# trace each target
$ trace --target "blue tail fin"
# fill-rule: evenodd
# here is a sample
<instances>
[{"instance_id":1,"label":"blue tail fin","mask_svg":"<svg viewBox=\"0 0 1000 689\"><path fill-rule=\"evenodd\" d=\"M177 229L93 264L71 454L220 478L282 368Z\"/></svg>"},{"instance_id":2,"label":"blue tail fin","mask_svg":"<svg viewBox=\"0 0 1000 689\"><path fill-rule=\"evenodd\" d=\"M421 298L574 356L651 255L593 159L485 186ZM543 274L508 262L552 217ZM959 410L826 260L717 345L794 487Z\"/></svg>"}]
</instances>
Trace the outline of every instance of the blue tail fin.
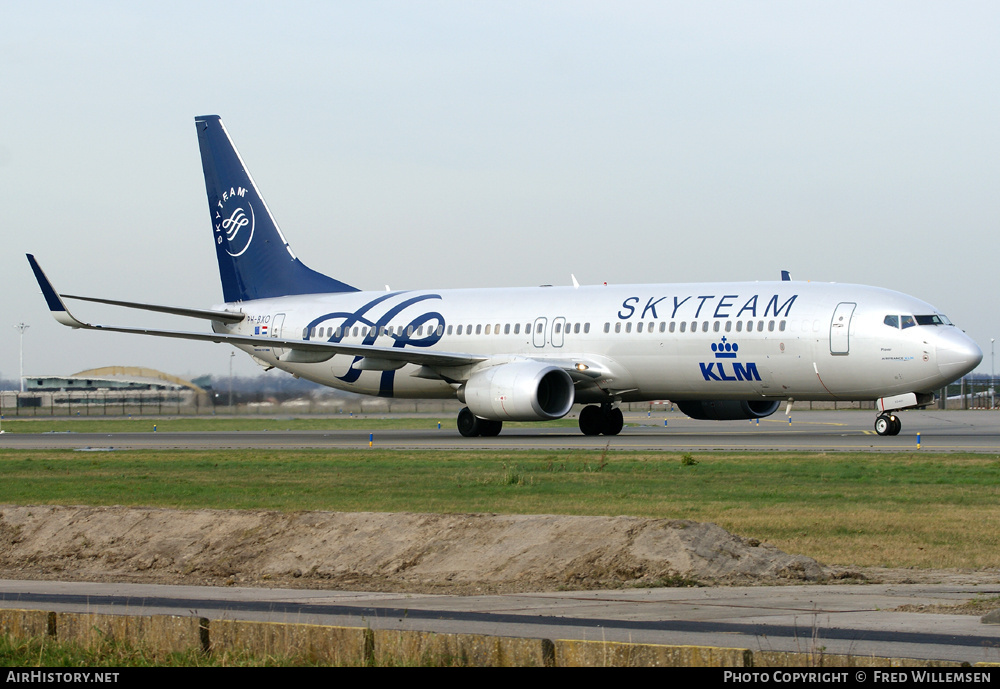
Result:
<instances>
[{"instance_id":1,"label":"blue tail fin","mask_svg":"<svg viewBox=\"0 0 1000 689\"><path fill-rule=\"evenodd\" d=\"M219 117L212 115L195 118L225 302L232 302L291 295L359 291L353 287L310 269L295 257L280 231Z\"/></svg>"}]
</instances>

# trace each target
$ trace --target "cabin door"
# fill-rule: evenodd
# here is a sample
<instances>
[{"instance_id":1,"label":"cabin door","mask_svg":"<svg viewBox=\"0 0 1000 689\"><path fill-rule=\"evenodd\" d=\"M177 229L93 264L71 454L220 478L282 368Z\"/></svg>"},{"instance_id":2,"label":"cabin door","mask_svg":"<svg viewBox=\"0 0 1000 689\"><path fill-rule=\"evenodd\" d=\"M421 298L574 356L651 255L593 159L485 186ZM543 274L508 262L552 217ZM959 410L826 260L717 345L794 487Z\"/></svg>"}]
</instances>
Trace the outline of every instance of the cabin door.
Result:
<instances>
[{"instance_id":1,"label":"cabin door","mask_svg":"<svg viewBox=\"0 0 1000 689\"><path fill-rule=\"evenodd\" d=\"M544 317L539 317L535 319L532 330L533 343L535 347L540 348L544 347L546 343L546 333L547 319Z\"/></svg>"},{"instance_id":2,"label":"cabin door","mask_svg":"<svg viewBox=\"0 0 1000 689\"><path fill-rule=\"evenodd\" d=\"M830 330L830 352L834 355L845 355L849 354L849 338L851 319L854 311L856 307L856 303L845 302L838 304L832 318Z\"/></svg>"},{"instance_id":3,"label":"cabin door","mask_svg":"<svg viewBox=\"0 0 1000 689\"><path fill-rule=\"evenodd\" d=\"M281 338L281 333L285 316L282 312L274 316L269 331L269 336L272 338ZM282 348L273 347L272 352L276 358L280 358L286 351Z\"/></svg>"}]
</instances>

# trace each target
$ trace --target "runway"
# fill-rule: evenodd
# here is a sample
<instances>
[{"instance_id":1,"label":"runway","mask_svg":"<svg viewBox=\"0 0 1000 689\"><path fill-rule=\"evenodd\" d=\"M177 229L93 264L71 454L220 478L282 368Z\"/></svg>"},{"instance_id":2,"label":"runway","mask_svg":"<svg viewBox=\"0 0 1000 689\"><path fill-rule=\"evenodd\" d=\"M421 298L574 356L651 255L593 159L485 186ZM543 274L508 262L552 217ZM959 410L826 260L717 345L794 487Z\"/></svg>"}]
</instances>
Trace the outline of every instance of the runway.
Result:
<instances>
[{"instance_id":1,"label":"runway","mask_svg":"<svg viewBox=\"0 0 1000 689\"><path fill-rule=\"evenodd\" d=\"M907 658L974 663L1000 663L1000 626L983 624L977 616L896 611L901 606L948 604L1000 594L1000 585L813 585L805 586L641 589L483 596L456 596L332 591L78 583L0 580L0 607L59 611L200 616L212 619L234 619L520 637L742 648L757 651L819 652L865 657Z\"/></svg>"},{"instance_id":2,"label":"runway","mask_svg":"<svg viewBox=\"0 0 1000 689\"><path fill-rule=\"evenodd\" d=\"M515 450L604 449L644 451L822 451L889 452L919 450L953 452L1000 452L1000 413L988 411L917 411L902 414L903 430L897 437L875 435L873 427L875 413L870 411L793 411L791 421L782 413L757 421L706 422L693 420L677 412L658 415L633 412L626 414L626 426L618 437L584 436L574 427L539 424L505 427L500 436L489 438L465 438L459 435L450 416L423 415L427 429L373 431L365 425L366 419L385 419L386 414L355 417L356 430L292 431L281 429L282 418L274 418L274 430L234 432L152 432L155 419L137 419L135 425L150 429L135 433L5 433L0 436L0 448L101 450L112 449L288 449L295 448L368 449L370 437L373 447L384 449L418 449L441 450L482 449Z\"/></svg>"}]
</instances>

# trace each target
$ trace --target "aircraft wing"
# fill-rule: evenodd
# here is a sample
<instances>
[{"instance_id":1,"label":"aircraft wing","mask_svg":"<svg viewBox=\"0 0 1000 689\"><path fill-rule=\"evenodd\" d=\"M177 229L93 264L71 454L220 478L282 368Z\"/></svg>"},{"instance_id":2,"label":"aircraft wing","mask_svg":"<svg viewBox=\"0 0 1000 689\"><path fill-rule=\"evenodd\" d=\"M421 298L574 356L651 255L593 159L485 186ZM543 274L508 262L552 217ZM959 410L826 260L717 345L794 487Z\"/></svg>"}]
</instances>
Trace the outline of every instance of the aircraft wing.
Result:
<instances>
[{"instance_id":1,"label":"aircraft wing","mask_svg":"<svg viewBox=\"0 0 1000 689\"><path fill-rule=\"evenodd\" d=\"M363 357L371 361L367 367L362 361L360 368L376 370L397 367L410 363L435 368L449 368L473 365L488 360L487 356L386 347L228 334L164 330L91 324L78 319L69 312L61 295L57 292L32 255L27 257L51 312L59 323L76 328L147 335L161 337L284 349L290 350L282 359L304 362L318 362L327 360L338 354ZM242 320L243 315L232 312L188 309L64 295L71 298L168 313L203 318L221 322Z\"/></svg>"},{"instance_id":2,"label":"aircraft wing","mask_svg":"<svg viewBox=\"0 0 1000 689\"><path fill-rule=\"evenodd\" d=\"M245 314L241 312L196 309L148 304L65 294L59 294L60 298L107 304L136 309L211 320L230 323L238 323L245 319ZM29 261L34 259L29 255Z\"/></svg>"}]
</instances>

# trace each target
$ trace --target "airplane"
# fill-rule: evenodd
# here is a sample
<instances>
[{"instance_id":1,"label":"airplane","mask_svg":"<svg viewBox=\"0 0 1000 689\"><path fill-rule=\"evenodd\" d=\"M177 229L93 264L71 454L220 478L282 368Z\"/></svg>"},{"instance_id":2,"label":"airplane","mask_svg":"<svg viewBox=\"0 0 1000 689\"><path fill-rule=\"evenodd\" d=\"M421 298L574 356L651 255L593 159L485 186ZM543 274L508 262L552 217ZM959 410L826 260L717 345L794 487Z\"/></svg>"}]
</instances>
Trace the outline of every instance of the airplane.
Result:
<instances>
[{"instance_id":1,"label":"airplane","mask_svg":"<svg viewBox=\"0 0 1000 689\"><path fill-rule=\"evenodd\" d=\"M504 421L546 421L564 417L580 403L579 428L586 435L616 436L623 429L622 403L669 400L690 417L703 420L758 419L772 415L784 401L876 401L875 432L886 437L900 433L899 411L931 405L936 391L974 369L984 356L977 344L930 304L898 292L871 286L793 281L784 271L780 281L615 285L544 286L515 288L363 291L307 267L296 257L271 214L219 115L195 118L224 302L209 309L194 309L57 293L32 254L27 258L54 318L69 327L232 344L265 366L342 390L393 398L460 399L457 427L462 436L497 436ZM66 299L101 303L210 321L212 332L162 330L92 324L76 319L65 306Z\"/></svg>"}]
</instances>

